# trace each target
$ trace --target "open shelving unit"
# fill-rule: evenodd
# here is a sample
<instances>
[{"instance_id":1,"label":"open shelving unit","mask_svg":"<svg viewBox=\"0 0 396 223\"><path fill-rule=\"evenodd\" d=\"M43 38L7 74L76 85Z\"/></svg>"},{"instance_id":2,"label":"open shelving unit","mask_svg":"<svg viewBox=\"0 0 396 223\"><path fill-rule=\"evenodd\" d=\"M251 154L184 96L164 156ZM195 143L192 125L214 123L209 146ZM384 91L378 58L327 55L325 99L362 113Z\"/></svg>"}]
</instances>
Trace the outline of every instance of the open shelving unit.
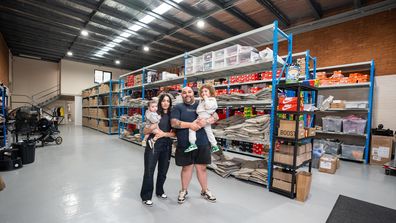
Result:
<instances>
[{"instance_id":1,"label":"open shelving unit","mask_svg":"<svg viewBox=\"0 0 396 223\"><path fill-rule=\"evenodd\" d=\"M359 83L343 84L320 86L318 88L318 94L323 95L326 97L330 95L336 96L333 99L352 101L368 101L368 108L355 108L349 109L341 108L337 109L333 108L323 111L317 111L316 123L321 124L321 117L329 115L336 115L341 117L345 117L351 115L355 115L364 119L367 120L364 134L360 134L339 132L333 132L317 131L316 139L338 139L343 143L350 145L364 146L364 153L362 158L352 158L343 156L342 153L338 155L341 159L369 163L369 155L371 132L373 99L375 66L374 60L370 61L348 64L317 68L317 72L325 72L329 75L334 71L341 70L344 75L349 75L350 73L359 72L366 74L369 78L368 82Z\"/></svg>"},{"instance_id":2,"label":"open shelving unit","mask_svg":"<svg viewBox=\"0 0 396 223\"><path fill-rule=\"evenodd\" d=\"M297 170L309 164L308 171L311 172L312 162L312 136L306 136L300 137L302 127L312 127L311 124L305 126L305 121L301 120L303 116L308 114L314 117L314 112L306 112L301 109L301 103L303 100L315 105L317 100L317 89L314 87L308 86L301 84L281 84L276 87L276 92L285 91L292 91L297 99L297 106L296 111L290 112L284 112L275 110L278 105L278 95L275 99L273 108L275 112L274 128L272 140L271 149L270 184L269 190L276 193L286 196L292 199L296 198ZM281 128L280 120L285 120L278 115L288 114L286 115L290 116L286 119L294 125L294 129L282 130ZM279 136L283 130L285 135L290 135L290 138L283 135ZM275 146L279 142L279 151L276 151ZM310 151L306 151L306 147L310 144ZM289 151L291 146L292 151ZM305 150L304 153L300 150ZM289 161L291 157L292 162ZM275 166L277 168L275 173ZM282 153L286 151L288 153Z\"/></svg>"},{"instance_id":3,"label":"open shelving unit","mask_svg":"<svg viewBox=\"0 0 396 223\"><path fill-rule=\"evenodd\" d=\"M0 103L1 108L0 127L1 128L0 131L1 132L0 137L0 150L3 148L7 148L7 134L6 119L8 111L7 112L8 100L7 90L5 86L0 86L0 93L1 105Z\"/></svg>"},{"instance_id":4,"label":"open shelving unit","mask_svg":"<svg viewBox=\"0 0 396 223\"><path fill-rule=\"evenodd\" d=\"M83 126L91 128L107 134L116 134L118 126L117 119L118 121L118 114L117 109L119 94L119 80L111 80L106 82L105 82L83 90L82 92L83 104L83 113L82 111Z\"/></svg>"},{"instance_id":5,"label":"open shelving unit","mask_svg":"<svg viewBox=\"0 0 396 223\"><path fill-rule=\"evenodd\" d=\"M196 82L204 82L205 80L220 79L228 79L228 85L216 85L215 88L226 87L229 95L230 86L237 86L253 84L267 84L275 88L277 84L285 80L284 75L278 78L273 74L271 79L252 81L244 83L240 83L230 84L230 76L261 72L269 70L276 74L279 69L283 75L288 69L287 65L292 63L293 58L301 57L306 59L305 76L303 79L310 79L309 73L310 61L315 71L316 66L316 58L312 57L308 51L296 54L292 54L292 34L288 35L278 28L278 24L276 20L274 23L209 45L202 47L154 64L128 73L120 76L120 81L121 85L120 90L121 97L131 94L136 91L140 92L141 98L145 100L145 91L166 86L180 85L187 86L187 83ZM259 47L271 45L273 53L272 56L273 60L267 61L250 62L202 72L194 73L187 75L187 60L192 57L202 55L205 53L222 49L235 45L238 44L245 46ZM150 71L157 71L166 70L171 67L184 67L184 72L180 72L182 75L176 78L145 83L145 75ZM272 110L272 101L266 101L260 100L258 101L243 101L219 103L219 108L225 108L251 106L259 107L268 111ZM268 172L271 163L268 154L255 154L228 148L226 145L225 150L226 151L268 160ZM288 53L284 58L287 63L283 64L278 61L278 43L282 41L287 41ZM141 75L142 82L136 85L130 86L124 86L125 78L132 75ZM121 139L122 133L127 125L119 121L119 133ZM128 113L129 106L120 106L120 115ZM240 139L233 139L220 136L216 138L225 138L229 142L235 140L244 141ZM144 123L144 109L142 106L140 112ZM269 147L270 142L260 142L265 146ZM271 125L269 136L272 136L273 126ZM274 98L275 93L273 92L271 98ZM253 140L244 140L248 142ZM267 180L269 183L269 174ZM254 143L261 143L256 141ZM140 123L134 123L139 125Z\"/></svg>"}]
</instances>

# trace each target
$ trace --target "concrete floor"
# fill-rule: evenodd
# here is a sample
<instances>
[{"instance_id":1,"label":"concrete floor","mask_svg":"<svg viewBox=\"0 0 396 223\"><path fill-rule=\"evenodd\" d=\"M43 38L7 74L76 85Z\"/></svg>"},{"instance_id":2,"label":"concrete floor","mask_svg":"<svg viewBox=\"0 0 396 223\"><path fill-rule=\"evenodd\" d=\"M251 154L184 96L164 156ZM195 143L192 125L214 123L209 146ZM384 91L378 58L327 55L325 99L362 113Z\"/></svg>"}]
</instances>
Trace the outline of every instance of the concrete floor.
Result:
<instances>
[{"instance_id":1,"label":"concrete floor","mask_svg":"<svg viewBox=\"0 0 396 223\"><path fill-rule=\"evenodd\" d=\"M385 176L381 168L349 162L341 162L341 168L333 175L321 173L314 170L311 194L305 204L270 192L264 188L230 178L224 179L209 171L209 186L218 198L218 203L209 203L199 196L200 187L195 177L189 189L190 197L183 205L177 204L176 199L180 186L179 179L180 168L175 166L173 160L169 171L165 189L169 197L168 200L153 199L154 207L147 207L142 205L139 195L143 173L143 150L137 146L119 139L115 136L109 136L90 129L79 127L63 127L61 131L65 142L60 146L49 146L37 149L35 162L15 171L0 172L8 187L0 193L0 223L16 223L93 222L170 222L174 223L213 222L272 222L297 222L312 223L325 222L339 194L348 196L396 209L396 176Z\"/></svg>"}]
</instances>

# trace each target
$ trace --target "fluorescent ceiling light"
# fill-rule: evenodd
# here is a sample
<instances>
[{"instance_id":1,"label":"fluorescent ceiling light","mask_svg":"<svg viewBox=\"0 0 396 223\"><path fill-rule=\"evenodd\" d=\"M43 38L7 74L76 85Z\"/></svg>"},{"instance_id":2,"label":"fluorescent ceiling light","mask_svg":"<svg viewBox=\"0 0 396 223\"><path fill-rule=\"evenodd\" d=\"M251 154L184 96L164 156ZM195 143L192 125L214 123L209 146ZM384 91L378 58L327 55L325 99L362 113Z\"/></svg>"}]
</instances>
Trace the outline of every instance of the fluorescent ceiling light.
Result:
<instances>
[{"instance_id":1,"label":"fluorescent ceiling light","mask_svg":"<svg viewBox=\"0 0 396 223\"><path fill-rule=\"evenodd\" d=\"M117 37L117 38L113 40L113 42L118 43L120 43L126 39L120 38L122 37Z\"/></svg>"},{"instance_id":2,"label":"fluorescent ceiling light","mask_svg":"<svg viewBox=\"0 0 396 223\"><path fill-rule=\"evenodd\" d=\"M197 26L200 28L204 28L205 24L205 22L204 21L200 19L200 20L197 21Z\"/></svg>"},{"instance_id":3,"label":"fluorescent ceiling light","mask_svg":"<svg viewBox=\"0 0 396 223\"><path fill-rule=\"evenodd\" d=\"M144 46L143 49L144 51L148 52L149 51L149 47L148 46Z\"/></svg>"},{"instance_id":4,"label":"fluorescent ceiling light","mask_svg":"<svg viewBox=\"0 0 396 223\"><path fill-rule=\"evenodd\" d=\"M108 52L110 49L111 48L105 47L104 46L101 50L101 51L106 52Z\"/></svg>"},{"instance_id":5,"label":"fluorescent ceiling light","mask_svg":"<svg viewBox=\"0 0 396 223\"><path fill-rule=\"evenodd\" d=\"M155 19L153 16L147 15L146 16L139 20L141 22L147 24L151 22Z\"/></svg>"},{"instance_id":6,"label":"fluorescent ceiling light","mask_svg":"<svg viewBox=\"0 0 396 223\"><path fill-rule=\"evenodd\" d=\"M115 60L115 64L118 64L116 65L120 64L120 60Z\"/></svg>"},{"instance_id":7,"label":"fluorescent ceiling light","mask_svg":"<svg viewBox=\"0 0 396 223\"><path fill-rule=\"evenodd\" d=\"M88 36L88 31L86 30L81 30L81 35L86 36Z\"/></svg>"},{"instance_id":8,"label":"fluorescent ceiling light","mask_svg":"<svg viewBox=\"0 0 396 223\"><path fill-rule=\"evenodd\" d=\"M29 58L41 60L41 57L34 56L23 54L19 54L19 56Z\"/></svg>"},{"instance_id":9,"label":"fluorescent ceiling light","mask_svg":"<svg viewBox=\"0 0 396 223\"><path fill-rule=\"evenodd\" d=\"M171 9L171 6L165 3L163 3L159 6L157 7L152 11L154 12L161 15L165 13Z\"/></svg>"},{"instance_id":10,"label":"fluorescent ceiling light","mask_svg":"<svg viewBox=\"0 0 396 223\"><path fill-rule=\"evenodd\" d=\"M67 54L68 56L72 56L74 54L70 51L68 51Z\"/></svg>"},{"instance_id":11,"label":"fluorescent ceiling light","mask_svg":"<svg viewBox=\"0 0 396 223\"><path fill-rule=\"evenodd\" d=\"M120 36L126 38L130 37L132 34L132 33L125 31L123 33L122 32Z\"/></svg>"},{"instance_id":12,"label":"fluorescent ceiling light","mask_svg":"<svg viewBox=\"0 0 396 223\"><path fill-rule=\"evenodd\" d=\"M184 0L173 0L174 2L179 3L183 1Z\"/></svg>"},{"instance_id":13,"label":"fluorescent ceiling light","mask_svg":"<svg viewBox=\"0 0 396 223\"><path fill-rule=\"evenodd\" d=\"M137 31L141 29L142 27L138 25L137 26L136 24L128 28L129 29L133 31Z\"/></svg>"}]
</instances>

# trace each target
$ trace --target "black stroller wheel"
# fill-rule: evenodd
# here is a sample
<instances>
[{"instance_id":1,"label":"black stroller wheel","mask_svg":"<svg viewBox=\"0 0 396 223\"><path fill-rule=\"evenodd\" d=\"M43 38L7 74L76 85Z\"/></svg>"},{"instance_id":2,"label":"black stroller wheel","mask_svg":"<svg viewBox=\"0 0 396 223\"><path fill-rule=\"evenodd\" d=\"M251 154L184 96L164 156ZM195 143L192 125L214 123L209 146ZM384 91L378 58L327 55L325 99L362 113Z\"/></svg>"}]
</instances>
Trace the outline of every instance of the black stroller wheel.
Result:
<instances>
[{"instance_id":1,"label":"black stroller wheel","mask_svg":"<svg viewBox=\"0 0 396 223\"><path fill-rule=\"evenodd\" d=\"M55 140L55 143L58 145L60 145L63 141L62 137L58 136Z\"/></svg>"}]
</instances>

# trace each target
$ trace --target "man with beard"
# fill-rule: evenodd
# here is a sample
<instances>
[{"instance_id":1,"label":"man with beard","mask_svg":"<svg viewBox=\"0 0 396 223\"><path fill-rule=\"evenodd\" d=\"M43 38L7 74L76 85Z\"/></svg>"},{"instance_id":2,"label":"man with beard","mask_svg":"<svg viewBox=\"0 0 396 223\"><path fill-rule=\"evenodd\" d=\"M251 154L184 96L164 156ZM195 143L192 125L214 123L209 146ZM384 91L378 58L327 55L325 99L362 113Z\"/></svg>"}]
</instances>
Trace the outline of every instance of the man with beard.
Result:
<instances>
[{"instance_id":1,"label":"man with beard","mask_svg":"<svg viewBox=\"0 0 396 223\"><path fill-rule=\"evenodd\" d=\"M188 193L187 190L192 177L194 166L196 170L198 180L201 186L201 196L208 200L208 201L215 202L216 200L215 196L209 191L207 184L207 177L206 166L211 163L211 145L203 128L207 124L213 124L218 118L216 112L214 116L208 119L197 119L198 116L196 110L199 103L195 101L194 92L189 86L182 89L182 95L183 103L177 104L173 109L171 113L171 126L176 129L177 145L175 156L176 164L178 166L182 166L181 177L181 182L182 188L179 192L178 203L183 204ZM196 131L196 144L198 149L188 153L183 152L189 147L189 129Z\"/></svg>"}]
</instances>

